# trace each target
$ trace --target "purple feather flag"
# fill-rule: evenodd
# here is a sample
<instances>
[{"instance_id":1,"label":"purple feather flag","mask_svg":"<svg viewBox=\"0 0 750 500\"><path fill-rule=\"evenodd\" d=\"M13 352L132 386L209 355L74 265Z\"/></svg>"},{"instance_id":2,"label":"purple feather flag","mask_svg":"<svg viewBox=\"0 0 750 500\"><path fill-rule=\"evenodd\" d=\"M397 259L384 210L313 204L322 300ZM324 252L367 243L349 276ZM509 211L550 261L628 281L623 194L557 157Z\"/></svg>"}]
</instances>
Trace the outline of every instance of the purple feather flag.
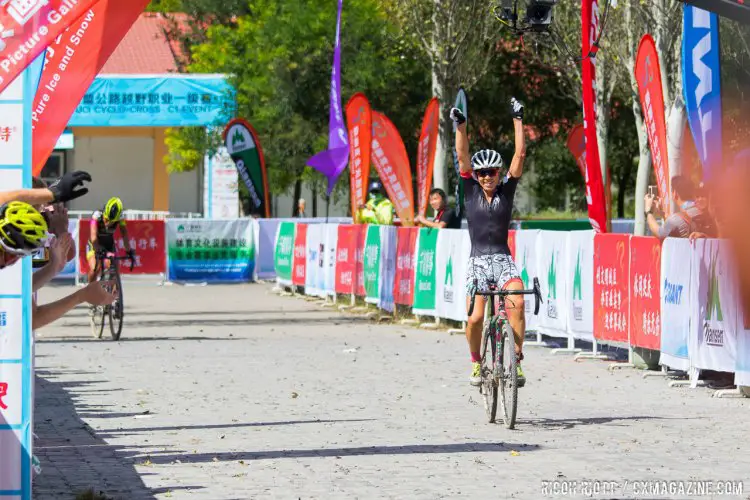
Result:
<instances>
[{"instance_id":1,"label":"purple feather flag","mask_svg":"<svg viewBox=\"0 0 750 500\"><path fill-rule=\"evenodd\" d=\"M327 150L316 154L308 160L307 164L322 173L328 180L328 188L327 192L329 196L338 178L348 164L349 152L348 132L344 120L342 108L340 81L340 29L343 0L338 0L337 22L333 64L331 83L329 126L329 142Z\"/></svg>"}]
</instances>

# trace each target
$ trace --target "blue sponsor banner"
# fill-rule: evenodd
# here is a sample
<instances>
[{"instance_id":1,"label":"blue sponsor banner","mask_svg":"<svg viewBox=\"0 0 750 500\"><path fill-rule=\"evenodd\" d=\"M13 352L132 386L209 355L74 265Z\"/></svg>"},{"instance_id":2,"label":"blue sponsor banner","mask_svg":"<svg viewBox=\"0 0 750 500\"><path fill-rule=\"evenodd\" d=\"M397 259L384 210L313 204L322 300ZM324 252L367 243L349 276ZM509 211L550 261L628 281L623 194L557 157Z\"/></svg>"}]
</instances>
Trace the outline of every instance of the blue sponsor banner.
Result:
<instances>
[{"instance_id":1,"label":"blue sponsor banner","mask_svg":"<svg viewBox=\"0 0 750 500\"><path fill-rule=\"evenodd\" d=\"M132 126L159 127L190 126L208 126L226 122L233 115L234 101L232 88L223 75L202 75L180 74L181 75L129 76L106 75L97 77L92 84L74 113L69 123L71 127Z\"/></svg>"},{"instance_id":2,"label":"blue sponsor banner","mask_svg":"<svg viewBox=\"0 0 750 500\"><path fill-rule=\"evenodd\" d=\"M274 252L276 236L281 219L258 219L259 229L257 251L257 275L258 279L272 279L276 277L274 257Z\"/></svg>"},{"instance_id":3,"label":"blue sponsor banner","mask_svg":"<svg viewBox=\"0 0 750 500\"><path fill-rule=\"evenodd\" d=\"M393 312L395 303L394 298L394 290L396 267L397 233L397 228L393 226L381 226L381 275L382 285L380 288L378 306L379 307L389 312Z\"/></svg>"},{"instance_id":4,"label":"blue sponsor banner","mask_svg":"<svg viewBox=\"0 0 750 500\"><path fill-rule=\"evenodd\" d=\"M683 89L689 125L703 168L703 178L707 180L722 167L722 120L719 27L719 20L716 14L685 4L683 15L683 36L682 55Z\"/></svg>"}]
</instances>

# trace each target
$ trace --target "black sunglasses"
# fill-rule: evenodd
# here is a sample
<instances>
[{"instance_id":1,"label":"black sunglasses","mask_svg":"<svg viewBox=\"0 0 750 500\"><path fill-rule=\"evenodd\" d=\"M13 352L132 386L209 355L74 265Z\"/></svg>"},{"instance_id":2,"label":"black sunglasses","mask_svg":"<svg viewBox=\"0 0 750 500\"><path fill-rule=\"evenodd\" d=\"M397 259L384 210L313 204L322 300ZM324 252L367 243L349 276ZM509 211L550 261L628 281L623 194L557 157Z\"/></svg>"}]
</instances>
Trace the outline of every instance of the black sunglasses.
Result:
<instances>
[{"instance_id":1,"label":"black sunglasses","mask_svg":"<svg viewBox=\"0 0 750 500\"><path fill-rule=\"evenodd\" d=\"M477 177L493 177L498 174L499 170L500 169L484 169L476 171Z\"/></svg>"}]
</instances>

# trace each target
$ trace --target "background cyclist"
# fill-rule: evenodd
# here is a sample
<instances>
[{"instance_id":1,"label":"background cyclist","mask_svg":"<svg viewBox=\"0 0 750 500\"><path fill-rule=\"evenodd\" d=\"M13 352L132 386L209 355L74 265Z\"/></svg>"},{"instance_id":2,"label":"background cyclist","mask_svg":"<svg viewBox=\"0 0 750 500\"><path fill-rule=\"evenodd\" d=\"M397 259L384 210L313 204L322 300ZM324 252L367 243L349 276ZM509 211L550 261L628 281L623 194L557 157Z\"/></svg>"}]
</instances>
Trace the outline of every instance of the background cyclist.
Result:
<instances>
[{"instance_id":1,"label":"background cyclist","mask_svg":"<svg viewBox=\"0 0 750 500\"><path fill-rule=\"evenodd\" d=\"M515 135L515 152L507 173L503 172L504 163L499 153L493 150L482 150L470 158L466 119L460 109L452 108L450 115L457 125L455 143L465 195L465 210L472 247L467 270L467 307L475 290L486 291L492 284L500 289L521 290L523 285L508 246L508 235L516 187L522 173L525 154L525 140L522 120L524 106L513 97L510 106ZM481 359L480 350L485 307L485 297L477 296L472 316L468 320L466 331L472 362L471 385L481 386ZM518 380L519 388L525 384L525 377L521 368L523 338L525 333L524 305L522 296L506 297L506 309L516 342Z\"/></svg>"},{"instance_id":2,"label":"background cyclist","mask_svg":"<svg viewBox=\"0 0 750 500\"><path fill-rule=\"evenodd\" d=\"M104 251L110 253L115 253L116 249L115 244L115 232L119 226L127 254L132 259L136 258L133 250L130 246L126 224L122 217L124 210L123 204L120 198L116 197L112 197L107 202L102 210L94 212L90 224L90 239L87 246L87 259L89 267L88 278L89 283L93 282L96 278L97 271L96 266L96 255L97 251Z\"/></svg>"}]
</instances>

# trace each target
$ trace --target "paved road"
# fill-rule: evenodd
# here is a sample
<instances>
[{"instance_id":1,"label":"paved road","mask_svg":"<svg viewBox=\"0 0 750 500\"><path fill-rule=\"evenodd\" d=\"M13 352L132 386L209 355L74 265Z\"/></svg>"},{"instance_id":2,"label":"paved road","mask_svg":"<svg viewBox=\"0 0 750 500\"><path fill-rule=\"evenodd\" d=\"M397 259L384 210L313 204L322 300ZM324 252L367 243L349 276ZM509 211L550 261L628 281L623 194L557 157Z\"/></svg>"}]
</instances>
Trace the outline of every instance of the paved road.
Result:
<instances>
[{"instance_id":1,"label":"paved road","mask_svg":"<svg viewBox=\"0 0 750 500\"><path fill-rule=\"evenodd\" d=\"M520 419L517 431L486 423L478 393L467 385L468 357L462 336L368 323L300 299L273 295L267 285L196 287L158 287L150 280L126 283L127 317L122 342L92 341L82 308L38 334L36 448L44 472L35 481L37 499L69 498L90 486L115 498L234 499L277 498L544 498L543 480L744 479L744 495L721 498L750 497L750 400L711 398L708 389L670 389L662 378L643 379L633 371L608 372L603 362L576 363L540 348L528 348L526 367L529 383L521 392ZM42 302L71 291L68 286L43 290ZM630 499L633 491L617 491L600 497Z\"/></svg>"}]
</instances>

